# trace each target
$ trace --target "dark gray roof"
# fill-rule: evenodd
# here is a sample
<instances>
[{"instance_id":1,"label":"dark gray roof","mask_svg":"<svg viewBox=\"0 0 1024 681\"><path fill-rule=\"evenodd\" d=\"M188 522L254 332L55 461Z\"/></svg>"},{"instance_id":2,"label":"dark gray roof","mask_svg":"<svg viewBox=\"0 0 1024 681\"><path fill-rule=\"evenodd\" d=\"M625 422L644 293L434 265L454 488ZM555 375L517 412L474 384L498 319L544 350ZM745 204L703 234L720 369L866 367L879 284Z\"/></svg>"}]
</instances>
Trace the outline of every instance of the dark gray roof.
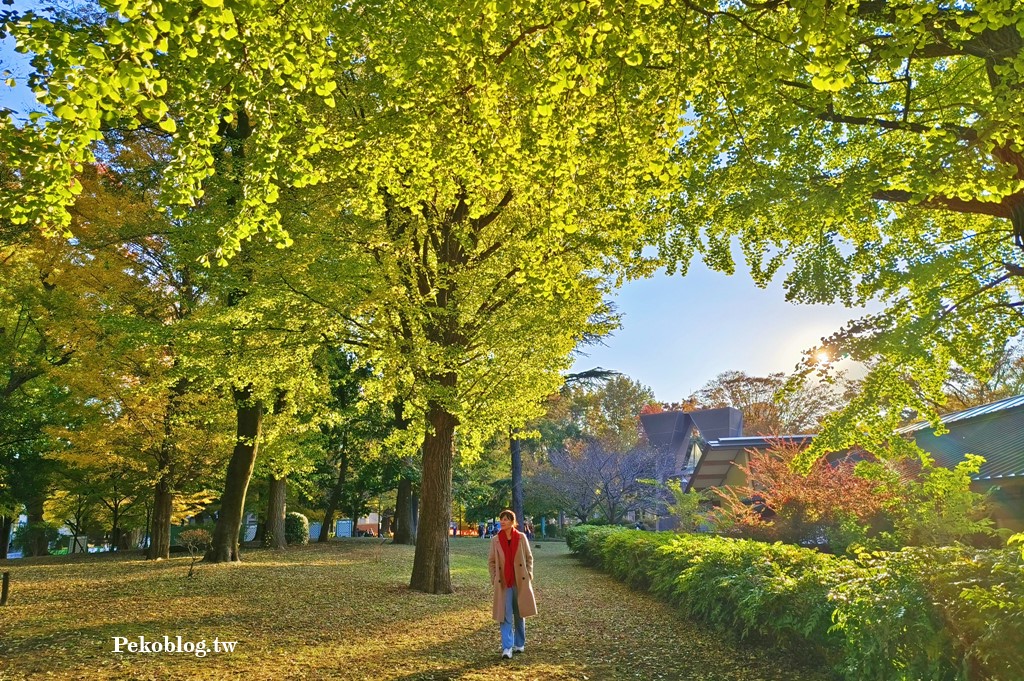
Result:
<instances>
[{"instance_id":1,"label":"dark gray roof","mask_svg":"<svg viewBox=\"0 0 1024 681\"><path fill-rule=\"evenodd\" d=\"M672 464L672 475L689 478L688 473L693 463L690 459L691 439L695 428L699 438L705 442L712 439L739 435L742 431L742 412L734 408L720 408L689 412L673 411L656 414L640 415L641 423L648 437L648 441L653 447L674 456Z\"/></svg>"},{"instance_id":2,"label":"dark gray roof","mask_svg":"<svg viewBox=\"0 0 1024 681\"><path fill-rule=\"evenodd\" d=\"M649 444L658 449L664 449L673 452L677 450L688 433L687 427L689 420L687 413L679 411L668 411L660 413L640 415L641 424L647 436Z\"/></svg>"}]
</instances>

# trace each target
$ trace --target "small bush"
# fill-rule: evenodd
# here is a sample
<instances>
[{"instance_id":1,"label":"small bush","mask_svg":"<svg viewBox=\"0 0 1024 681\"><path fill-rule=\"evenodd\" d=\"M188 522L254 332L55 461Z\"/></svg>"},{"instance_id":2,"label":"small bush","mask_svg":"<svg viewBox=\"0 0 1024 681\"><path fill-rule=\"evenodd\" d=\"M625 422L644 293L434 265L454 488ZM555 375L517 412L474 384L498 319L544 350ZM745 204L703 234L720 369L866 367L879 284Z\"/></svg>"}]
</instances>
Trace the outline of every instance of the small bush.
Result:
<instances>
[{"instance_id":1,"label":"small bush","mask_svg":"<svg viewBox=\"0 0 1024 681\"><path fill-rule=\"evenodd\" d=\"M306 516L300 513L294 512L288 512L285 518L285 536L287 544L308 544L309 540L309 522Z\"/></svg>"},{"instance_id":2,"label":"small bush","mask_svg":"<svg viewBox=\"0 0 1024 681\"><path fill-rule=\"evenodd\" d=\"M188 551L191 559L189 570L187 577L192 578L195 576L194 569L195 564L212 543L212 534L203 529L196 528L183 531L179 535L178 539L181 545L185 547Z\"/></svg>"}]
</instances>

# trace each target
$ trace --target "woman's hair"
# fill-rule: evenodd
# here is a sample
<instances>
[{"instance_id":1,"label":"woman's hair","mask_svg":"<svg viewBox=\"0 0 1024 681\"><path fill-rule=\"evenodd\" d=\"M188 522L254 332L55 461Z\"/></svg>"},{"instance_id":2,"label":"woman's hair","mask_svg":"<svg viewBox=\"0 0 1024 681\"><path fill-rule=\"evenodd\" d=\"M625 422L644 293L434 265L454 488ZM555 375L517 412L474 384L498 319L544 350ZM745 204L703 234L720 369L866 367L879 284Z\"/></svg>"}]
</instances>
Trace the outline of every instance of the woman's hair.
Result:
<instances>
[{"instance_id":1,"label":"woman's hair","mask_svg":"<svg viewBox=\"0 0 1024 681\"><path fill-rule=\"evenodd\" d=\"M499 519L508 518L512 523L513 527L518 527L515 513L511 509L506 509L501 511L499 515Z\"/></svg>"}]
</instances>

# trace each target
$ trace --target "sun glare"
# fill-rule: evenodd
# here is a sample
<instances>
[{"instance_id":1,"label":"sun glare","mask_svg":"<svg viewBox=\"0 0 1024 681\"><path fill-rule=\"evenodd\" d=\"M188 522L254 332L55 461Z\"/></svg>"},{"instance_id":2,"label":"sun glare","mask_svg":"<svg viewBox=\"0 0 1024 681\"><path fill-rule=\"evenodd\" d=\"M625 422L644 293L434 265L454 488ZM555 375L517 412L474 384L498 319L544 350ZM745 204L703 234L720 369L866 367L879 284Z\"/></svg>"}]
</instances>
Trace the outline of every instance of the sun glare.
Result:
<instances>
[{"instance_id":1,"label":"sun glare","mask_svg":"<svg viewBox=\"0 0 1024 681\"><path fill-rule=\"evenodd\" d=\"M819 364L828 364L831 360L830 354L825 350L819 350L815 355L816 362Z\"/></svg>"}]
</instances>

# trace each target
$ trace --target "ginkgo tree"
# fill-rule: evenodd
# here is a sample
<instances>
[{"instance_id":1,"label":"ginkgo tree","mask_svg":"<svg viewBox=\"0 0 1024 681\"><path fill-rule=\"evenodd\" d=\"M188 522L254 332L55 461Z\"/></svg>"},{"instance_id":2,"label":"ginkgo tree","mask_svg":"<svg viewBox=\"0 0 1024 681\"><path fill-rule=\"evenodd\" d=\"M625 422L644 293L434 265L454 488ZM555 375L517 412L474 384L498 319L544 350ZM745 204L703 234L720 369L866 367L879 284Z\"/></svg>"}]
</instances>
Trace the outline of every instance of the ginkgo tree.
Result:
<instances>
[{"instance_id":1,"label":"ginkgo tree","mask_svg":"<svg viewBox=\"0 0 1024 681\"><path fill-rule=\"evenodd\" d=\"M423 416L423 501L413 587L428 591L450 591L445 540L451 504L451 462L456 424L468 444L492 430L522 423L540 397L557 387L558 374L598 302L601 279L648 272L642 252L664 226L657 203L676 173L668 154L678 138L684 79L670 70L641 69L640 44L657 51L674 37L656 27L652 8L640 3L622 8L593 3L363 3L340 8L316 2L290 2L285 11L256 0L229 4L207 0L193 7L129 1L103 5L116 14L97 22L53 21L31 16L11 26L22 47L36 54L39 91L55 118L34 120L18 154L24 200L2 207L11 220L53 231L67 224L60 209L78 188L68 171L90 159L90 148L107 126L130 121L162 129L169 135L172 160L163 174L168 207L198 202L220 169L215 147L226 137L243 141L232 148L231 163L240 165L237 197L222 223L220 255L232 255L244 239L263 230L285 245L310 224L337 238L337 257L362 263L365 290L328 299L372 341L366 358L392 382L416 386L408 404ZM295 289L319 297L300 281Z\"/></svg>"},{"instance_id":2,"label":"ginkgo tree","mask_svg":"<svg viewBox=\"0 0 1024 681\"><path fill-rule=\"evenodd\" d=\"M1024 263L1024 98L1024 11L1018 3L984 0L962 2L820 1L731 2L697 10L705 16L706 38L692 45L693 57L702 64L690 84L695 92L680 150L696 166L678 194L679 228L666 243L665 255L683 264L698 252L710 266L730 273L734 267L731 245L738 242L758 284L784 272L788 300L805 303L881 301L884 311L858 319L821 343L834 361L849 356L873 367L849 406L828 418L808 457L858 443L878 453L908 451L909 445L892 433L909 408L934 419L944 398L943 382L953 364L981 376L991 369L991 357L1022 330L1020 281ZM803 374L822 369L809 354Z\"/></svg>"},{"instance_id":3,"label":"ginkgo tree","mask_svg":"<svg viewBox=\"0 0 1024 681\"><path fill-rule=\"evenodd\" d=\"M22 126L9 117L0 120L0 155L13 160L19 191L0 200L0 217L53 232L68 225L64 210L80 187L74 176L107 126L138 123L165 132L171 145L162 201L180 215L228 174L236 186L212 261L236 254L246 238L262 232L283 245L302 239L310 272L332 272L324 284L340 283L329 297L309 280L289 282L296 291L333 309L384 376L383 399L407 388L423 434L424 512L412 586L429 591L449 590L444 532L450 507L451 450L457 425L467 435L522 421L516 410L551 390L558 357L580 333L601 278L645 274L644 247L662 240L662 258L681 265L699 252L712 267L732 271L731 242L737 237L760 284L789 262L788 295L799 302L883 300L888 310L854 324L826 343L833 352L876 361L861 393L815 443L816 451L858 442L877 452L904 448L891 432L904 406L931 415L950 362L981 372L978 359L1016 333L1021 233L1021 8L999 0L968 2L663 2L364 2L339 7L313 0L274 6L260 0L206 0L192 5L120 0L100 4L111 13L99 21L18 16L7 23L22 48L36 54L34 84L51 113ZM666 239L665 198L672 193L678 230ZM217 152L224 139L235 140L230 156ZM494 381L498 371L511 365L521 370Z\"/></svg>"}]
</instances>

